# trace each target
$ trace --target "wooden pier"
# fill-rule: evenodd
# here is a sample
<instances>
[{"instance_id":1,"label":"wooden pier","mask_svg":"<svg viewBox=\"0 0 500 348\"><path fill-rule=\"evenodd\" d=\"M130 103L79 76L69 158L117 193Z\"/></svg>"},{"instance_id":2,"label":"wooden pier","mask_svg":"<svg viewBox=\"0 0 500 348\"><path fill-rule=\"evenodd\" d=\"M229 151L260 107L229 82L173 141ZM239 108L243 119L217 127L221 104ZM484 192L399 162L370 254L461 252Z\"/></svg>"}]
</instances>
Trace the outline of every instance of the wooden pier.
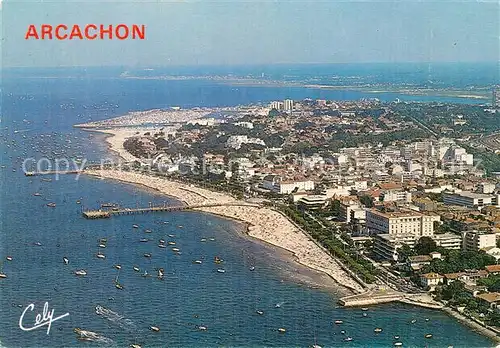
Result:
<instances>
[{"instance_id":1,"label":"wooden pier","mask_svg":"<svg viewBox=\"0 0 500 348\"><path fill-rule=\"evenodd\" d=\"M25 172L25 176L32 176L51 175L72 174L78 174L83 172L83 170L63 170L59 171L55 170L50 170L52 171L42 171L38 172L34 171L30 172Z\"/></svg>"},{"instance_id":2,"label":"wooden pier","mask_svg":"<svg viewBox=\"0 0 500 348\"><path fill-rule=\"evenodd\" d=\"M113 216L125 215L140 214L148 213L153 212L168 212L189 210L201 208L224 206L244 206L261 207L257 204L247 203L242 203L212 203L196 205L170 206L152 206L145 208L123 208L119 209L115 208L110 210L105 210L101 209L97 210L86 210L82 212L83 217L90 219L96 219L109 218Z\"/></svg>"}]
</instances>

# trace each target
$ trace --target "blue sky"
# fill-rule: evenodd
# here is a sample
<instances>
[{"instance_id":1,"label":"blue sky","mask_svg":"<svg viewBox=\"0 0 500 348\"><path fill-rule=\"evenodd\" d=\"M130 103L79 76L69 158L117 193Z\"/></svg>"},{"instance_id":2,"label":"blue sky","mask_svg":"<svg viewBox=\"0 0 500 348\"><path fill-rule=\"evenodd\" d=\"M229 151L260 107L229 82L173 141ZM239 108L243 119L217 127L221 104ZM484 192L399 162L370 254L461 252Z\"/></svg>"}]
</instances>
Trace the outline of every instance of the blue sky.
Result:
<instances>
[{"instance_id":1,"label":"blue sky","mask_svg":"<svg viewBox=\"0 0 500 348\"><path fill-rule=\"evenodd\" d=\"M134 66L273 64L292 63L399 62L498 61L500 49L499 3L495 2L460 1L366 1L362 2L312 1L190 1L150 2L120 1L109 2L95 1L38 2L17 0L4 1L2 5L2 66L88 66L111 65ZM146 41L47 41L23 40L29 24L105 24L134 23L147 25Z\"/></svg>"}]
</instances>

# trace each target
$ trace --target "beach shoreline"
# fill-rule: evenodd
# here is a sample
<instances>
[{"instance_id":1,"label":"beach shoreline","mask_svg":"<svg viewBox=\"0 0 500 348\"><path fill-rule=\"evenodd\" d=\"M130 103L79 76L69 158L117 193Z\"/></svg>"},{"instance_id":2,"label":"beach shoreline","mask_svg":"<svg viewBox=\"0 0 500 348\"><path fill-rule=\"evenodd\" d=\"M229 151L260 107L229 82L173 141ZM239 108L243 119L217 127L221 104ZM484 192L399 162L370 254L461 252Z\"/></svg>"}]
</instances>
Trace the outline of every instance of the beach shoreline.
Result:
<instances>
[{"instance_id":1,"label":"beach shoreline","mask_svg":"<svg viewBox=\"0 0 500 348\"><path fill-rule=\"evenodd\" d=\"M220 206L218 207L210 207L196 208L195 211L218 215L227 219L238 221L247 224L247 235L258 240L287 251L293 255L296 262L315 271L324 273L334 280L337 284L353 293L360 293L364 289L327 254L301 232L286 218L278 212L268 208L247 206ZM85 170L84 174L96 177L120 181L149 188L171 197L182 200L185 204L192 205L212 203L235 203L236 199L220 193L189 185L185 185L180 183L162 178L153 177L143 174L112 170L104 170L94 171Z\"/></svg>"}]
</instances>

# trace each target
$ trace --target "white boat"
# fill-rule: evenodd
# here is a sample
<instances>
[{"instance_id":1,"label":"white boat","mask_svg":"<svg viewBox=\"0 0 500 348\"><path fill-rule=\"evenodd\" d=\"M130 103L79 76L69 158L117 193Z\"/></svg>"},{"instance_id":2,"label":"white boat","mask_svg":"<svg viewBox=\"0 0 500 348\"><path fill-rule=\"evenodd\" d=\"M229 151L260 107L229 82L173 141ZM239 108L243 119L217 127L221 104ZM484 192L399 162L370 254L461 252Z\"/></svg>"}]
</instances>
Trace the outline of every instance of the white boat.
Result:
<instances>
[{"instance_id":1,"label":"white boat","mask_svg":"<svg viewBox=\"0 0 500 348\"><path fill-rule=\"evenodd\" d=\"M383 331L383 329L381 328L375 328L374 331L375 333L379 333Z\"/></svg>"},{"instance_id":2,"label":"white boat","mask_svg":"<svg viewBox=\"0 0 500 348\"><path fill-rule=\"evenodd\" d=\"M398 335L394 336L394 338L395 340L399 340L401 338L399 337L401 336Z\"/></svg>"},{"instance_id":3,"label":"white boat","mask_svg":"<svg viewBox=\"0 0 500 348\"><path fill-rule=\"evenodd\" d=\"M149 258L152 256L150 253L144 253L144 255L142 256Z\"/></svg>"},{"instance_id":4,"label":"white boat","mask_svg":"<svg viewBox=\"0 0 500 348\"><path fill-rule=\"evenodd\" d=\"M0 273L0 278L7 278L7 275L3 273Z\"/></svg>"},{"instance_id":5,"label":"white boat","mask_svg":"<svg viewBox=\"0 0 500 348\"><path fill-rule=\"evenodd\" d=\"M164 275L164 271L163 268L159 268L161 269L158 269L157 275L158 279L163 279Z\"/></svg>"},{"instance_id":6,"label":"white boat","mask_svg":"<svg viewBox=\"0 0 500 348\"><path fill-rule=\"evenodd\" d=\"M96 254L96 257L101 259L105 259L105 255L99 252Z\"/></svg>"},{"instance_id":7,"label":"white boat","mask_svg":"<svg viewBox=\"0 0 500 348\"><path fill-rule=\"evenodd\" d=\"M335 320L334 323L338 325L343 324L343 321L341 320Z\"/></svg>"},{"instance_id":8,"label":"white boat","mask_svg":"<svg viewBox=\"0 0 500 348\"><path fill-rule=\"evenodd\" d=\"M13 257L11 256L7 256L6 259L8 261L12 261L13 259Z\"/></svg>"},{"instance_id":9,"label":"white boat","mask_svg":"<svg viewBox=\"0 0 500 348\"><path fill-rule=\"evenodd\" d=\"M67 257L63 257L63 261L65 265L68 265L69 263L69 259Z\"/></svg>"},{"instance_id":10,"label":"white boat","mask_svg":"<svg viewBox=\"0 0 500 348\"><path fill-rule=\"evenodd\" d=\"M173 238L175 238L175 235L171 234L169 234L168 237Z\"/></svg>"},{"instance_id":11,"label":"white boat","mask_svg":"<svg viewBox=\"0 0 500 348\"><path fill-rule=\"evenodd\" d=\"M140 242L147 242L150 240L147 238L142 238L141 237Z\"/></svg>"},{"instance_id":12,"label":"white boat","mask_svg":"<svg viewBox=\"0 0 500 348\"><path fill-rule=\"evenodd\" d=\"M263 311L259 310L258 310L255 312L259 315L263 315L265 313Z\"/></svg>"},{"instance_id":13,"label":"white boat","mask_svg":"<svg viewBox=\"0 0 500 348\"><path fill-rule=\"evenodd\" d=\"M179 248L172 248L172 251L177 252L181 251L180 250Z\"/></svg>"},{"instance_id":14,"label":"white boat","mask_svg":"<svg viewBox=\"0 0 500 348\"><path fill-rule=\"evenodd\" d=\"M138 344L132 344L128 347L133 348L142 348L142 346Z\"/></svg>"},{"instance_id":15,"label":"white boat","mask_svg":"<svg viewBox=\"0 0 500 348\"><path fill-rule=\"evenodd\" d=\"M143 232L147 233L151 233L152 231L149 229L147 229Z\"/></svg>"},{"instance_id":16,"label":"white boat","mask_svg":"<svg viewBox=\"0 0 500 348\"><path fill-rule=\"evenodd\" d=\"M147 277L149 275L147 271L143 271L145 272L141 275L144 277Z\"/></svg>"},{"instance_id":17,"label":"white boat","mask_svg":"<svg viewBox=\"0 0 500 348\"><path fill-rule=\"evenodd\" d=\"M115 268L119 270L121 270L121 268L122 268L120 264L116 264L115 266L114 264L114 268Z\"/></svg>"},{"instance_id":18,"label":"white boat","mask_svg":"<svg viewBox=\"0 0 500 348\"><path fill-rule=\"evenodd\" d=\"M227 272L223 269L217 269L217 272L220 273L224 273Z\"/></svg>"},{"instance_id":19,"label":"white boat","mask_svg":"<svg viewBox=\"0 0 500 348\"><path fill-rule=\"evenodd\" d=\"M136 224L133 224L132 227L137 229L138 228L140 227Z\"/></svg>"},{"instance_id":20,"label":"white boat","mask_svg":"<svg viewBox=\"0 0 500 348\"><path fill-rule=\"evenodd\" d=\"M255 269L254 265L253 267L252 265L249 269L250 271L254 271Z\"/></svg>"},{"instance_id":21,"label":"white boat","mask_svg":"<svg viewBox=\"0 0 500 348\"><path fill-rule=\"evenodd\" d=\"M104 244L99 244L99 247L102 248L106 248L106 245Z\"/></svg>"},{"instance_id":22,"label":"white boat","mask_svg":"<svg viewBox=\"0 0 500 348\"><path fill-rule=\"evenodd\" d=\"M169 240L168 245L176 245L176 243L172 241L170 241Z\"/></svg>"},{"instance_id":23,"label":"white boat","mask_svg":"<svg viewBox=\"0 0 500 348\"><path fill-rule=\"evenodd\" d=\"M150 330L154 332L159 332L160 330L160 328L156 326L150 326Z\"/></svg>"},{"instance_id":24,"label":"white boat","mask_svg":"<svg viewBox=\"0 0 500 348\"><path fill-rule=\"evenodd\" d=\"M165 248L168 247L164 244L159 244L158 247L161 248Z\"/></svg>"},{"instance_id":25,"label":"white boat","mask_svg":"<svg viewBox=\"0 0 500 348\"><path fill-rule=\"evenodd\" d=\"M195 264L202 264L202 261L200 260L196 260L192 262Z\"/></svg>"},{"instance_id":26,"label":"white boat","mask_svg":"<svg viewBox=\"0 0 500 348\"><path fill-rule=\"evenodd\" d=\"M80 276L86 276L87 274L86 270L82 269L80 270L76 270L74 273L75 275Z\"/></svg>"},{"instance_id":27,"label":"white boat","mask_svg":"<svg viewBox=\"0 0 500 348\"><path fill-rule=\"evenodd\" d=\"M199 241L203 242L206 242L206 238L203 238Z\"/></svg>"},{"instance_id":28,"label":"white boat","mask_svg":"<svg viewBox=\"0 0 500 348\"><path fill-rule=\"evenodd\" d=\"M394 346L399 347L403 345L403 343L401 342L396 342L395 341Z\"/></svg>"},{"instance_id":29,"label":"white boat","mask_svg":"<svg viewBox=\"0 0 500 348\"><path fill-rule=\"evenodd\" d=\"M134 271L139 272L140 270L140 268L136 266L134 266L133 269Z\"/></svg>"},{"instance_id":30,"label":"white boat","mask_svg":"<svg viewBox=\"0 0 500 348\"><path fill-rule=\"evenodd\" d=\"M284 328L279 328L278 331L280 333L286 333L286 329Z\"/></svg>"},{"instance_id":31,"label":"white boat","mask_svg":"<svg viewBox=\"0 0 500 348\"><path fill-rule=\"evenodd\" d=\"M424 337L428 339L433 337L433 335L431 334L426 334Z\"/></svg>"},{"instance_id":32,"label":"white boat","mask_svg":"<svg viewBox=\"0 0 500 348\"><path fill-rule=\"evenodd\" d=\"M205 326L198 326L198 330L202 331L206 331L207 329L207 327Z\"/></svg>"},{"instance_id":33,"label":"white boat","mask_svg":"<svg viewBox=\"0 0 500 348\"><path fill-rule=\"evenodd\" d=\"M345 341L349 342L353 340L353 338L351 337L348 337L344 338L344 340Z\"/></svg>"},{"instance_id":34,"label":"white boat","mask_svg":"<svg viewBox=\"0 0 500 348\"><path fill-rule=\"evenodd\" d=\"M415 319L411 320L412 325L413 324L417 322L416 321L418 320Z\"/></svg>"},{"instance_id":35,"label":"white boat","mask_svg":"<svg viewBox=\"0 0 500 348\"><path fill-rule=\"evenodd\" d=\"M165 244L165 240L161 239L159 240L159 244Z\"/></svg>"}]
</instances>

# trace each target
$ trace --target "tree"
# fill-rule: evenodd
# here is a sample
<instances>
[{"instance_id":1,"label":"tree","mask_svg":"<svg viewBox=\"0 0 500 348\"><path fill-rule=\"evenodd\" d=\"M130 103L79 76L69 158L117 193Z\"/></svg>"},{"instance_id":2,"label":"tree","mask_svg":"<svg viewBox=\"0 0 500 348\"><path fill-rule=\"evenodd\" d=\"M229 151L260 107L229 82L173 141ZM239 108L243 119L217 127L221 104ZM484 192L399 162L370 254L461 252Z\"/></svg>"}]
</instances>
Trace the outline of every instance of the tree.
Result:
<instances>
[{"instance_id":1,"label":"tree","mask_svg":"<svg viewBox=\"0 0 500 348\"><path fill-rule=\"evenodd\" d=\"M435 241L431 238L425 236L420 238L415 246L415 252L419 255L426 255L432 252L437 250L437 246Z\"/></svg>"},{"instance_id":2,"label":"tree","mask_svg":"<svg viewBox=\"0 0 500 348\"><path fill-rule=\"evenodd\" d=\"M372 208L374 205L374 201L373 197L366 195L361 195L363 196L359 197L360 202L366 207L368 208Z\"/></svg>"},{"instance_id":3,"label":"tree","mask_svg":"<svg viewBox=\"0 0 500 348\"><path fill-rule=\"evenodd\" d=\"M401 260L406 260L409 256L413 256L415 255L415 251L407 244L404 244L397 250L398 254L398 259Z\"/></svg>"}]
</instances>

